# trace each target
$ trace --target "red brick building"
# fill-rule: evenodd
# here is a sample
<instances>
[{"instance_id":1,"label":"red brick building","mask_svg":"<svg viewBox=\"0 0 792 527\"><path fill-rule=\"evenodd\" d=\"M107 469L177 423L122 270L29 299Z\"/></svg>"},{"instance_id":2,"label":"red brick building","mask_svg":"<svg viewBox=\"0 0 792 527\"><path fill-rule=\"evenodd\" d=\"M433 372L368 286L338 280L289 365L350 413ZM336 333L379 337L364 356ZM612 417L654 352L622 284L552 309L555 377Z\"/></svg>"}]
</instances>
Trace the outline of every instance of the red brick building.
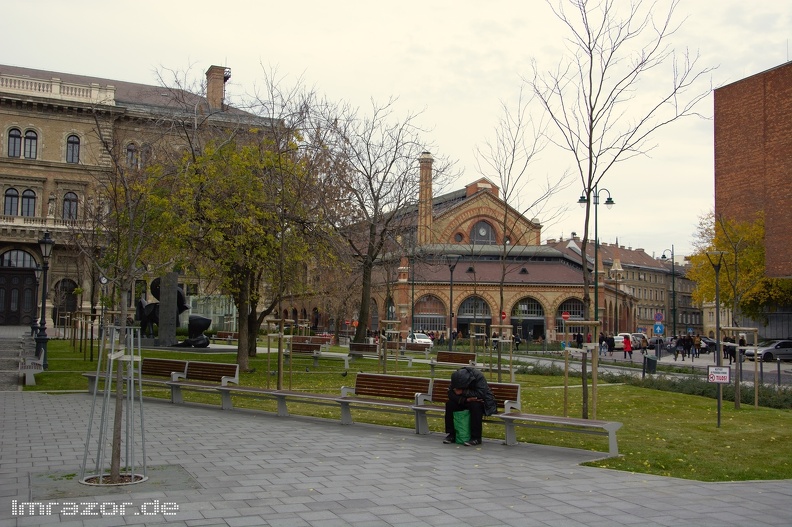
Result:
<instances>
[{"instance_id":1,"label":"red brick building","mask_svg":"<svg viewBox=\"0 0 792 527\"><path fill-rule=\"evenodd\" d=\"M751 221L759 210L765 212L766 275L770 278L792 278L792 243L789 238L792 227L792 209L789 205L789 198L792 194L792 61L780 66L735 82L715 90L714 98L715 202L715 213L739 221Z\"/></svg>"}]
</instances>

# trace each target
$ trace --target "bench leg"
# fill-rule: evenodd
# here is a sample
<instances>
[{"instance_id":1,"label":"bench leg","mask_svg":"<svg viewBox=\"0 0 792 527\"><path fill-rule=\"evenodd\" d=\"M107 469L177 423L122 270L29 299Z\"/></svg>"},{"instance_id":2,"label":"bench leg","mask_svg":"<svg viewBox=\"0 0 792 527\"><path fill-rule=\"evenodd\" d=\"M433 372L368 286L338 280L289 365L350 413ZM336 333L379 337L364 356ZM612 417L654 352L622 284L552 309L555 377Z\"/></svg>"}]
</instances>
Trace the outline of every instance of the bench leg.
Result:
<instances>
[{"instance_id":1,"label":"bench leg","mask_svg":"<svg viewBox=\"0 0 792 527\"><path fill-rule=\"evenodd\" d=\"M425 435L429 435L428 419L425 411L414 409L415 417L415 428L416 434Z\"/></svg>"},{"instance_id":2,"label":"bench leg","mask_svg":"<svg viewBox=\"0 0 792 527\"><path fill-rule=\"evenodd\" d=\"M175 404L183 404L183 397L180 386L171 385L171 402Z\"/></svg>"},{"instance_id":3,"label":"bench leg","mask_svg":"<svg viewBox=\"0 0 792 527\"><path fill-rule=\"evenodd\" d=\"M25 374L25 384L28 386L34 386L36 385L35 381L34 372L32 371L26 371ZM89 393L93 393L92 391Z\"/></svg>"},{"instance_id":4,"label":"bench leg","mask_svg":"<svg viewBox=\"0 0 792 527\"><path fill-rule=\"evenodd\" d=\"M344 360L344 364L345 370L348 370L349 368L349 362L350 360L348 356L343 358Z\"/></svg>"},{"instance_id":5,"label":"bench leg","mask_svg":"<svg viewBox=\"0 0 792 527\"><path fill-rule=\"evenodd\" d=\"M319 366L319 357L315 355L314 354L313 361L313 365L315 368Z\"/></svg>"},{"instance_id":6,"label":"bench leg","mask_svg":"<svg viewBox=\"0 0 792 527\"><path fill-rule=\"evenodd\" d=\"M517 445L515 425L513 421L508 421L504 420L505 432L505 445Z\"/></svg>"},{"instance_id":7,"label":"bench leg","mask_svg":"<svg viewBox=\"0 0 792 527\"><path fill-rule=\"evenodd\" d=\"M94 394L96 390L97 378L95 377L88 377L88 393L92 395L93 394Z\"/></svg>"},{"instance_id":8,"label":"bench leg","mask_svg":"<svg viewBox=\"0 0 792 527\"><path fill-rule=\"evenodd\" d=\"M286 396L276 395L277 403L277 415L280 417L287 417L290 415L288 409L286 401Z\"/></svg>"},{"instance_id":9,"label":"bench leg","mask_svg":"<svg viewBox=\"0 0 792 527\"><path fill-rule=\"evenodd\" d=\"M609 453L610 457L618 457L618 448L616 434L615 430L608 430L609 446Z\"/></svg>"},{"instance_id":10,"label":"bench leg","mask_svg":"<svg viewBox=\"0 0 792 527\"><path fill-rule=\"evenodd\" d=\"M353 424L352 416L350 407L348 402L343 402L342 400L341 405L341 425L349 425Z\"/></svg>"},{"instance_id":11,"label":"bench leg","mask_svg":"<svg viewBox=\"0 0 792 527\"><path fill-rule=\"evenodd\" d=\"M224 390L221 393L221 408L224 410L229 410L233 408L232 400L230 391Z\"/></svg>"}]
</instances>

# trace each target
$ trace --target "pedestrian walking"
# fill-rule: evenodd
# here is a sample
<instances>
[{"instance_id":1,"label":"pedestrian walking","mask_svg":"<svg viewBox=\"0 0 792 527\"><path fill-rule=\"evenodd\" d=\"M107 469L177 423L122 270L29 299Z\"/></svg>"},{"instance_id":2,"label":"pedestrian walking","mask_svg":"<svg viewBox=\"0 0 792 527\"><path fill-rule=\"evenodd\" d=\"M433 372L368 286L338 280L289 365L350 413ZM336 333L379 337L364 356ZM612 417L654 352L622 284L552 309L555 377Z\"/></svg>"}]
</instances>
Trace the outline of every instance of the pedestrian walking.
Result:
<instances>
[{"instance_id":1,"label":"pedestrian walking","mask_svg":"<svg viewBox=\"0 0 792 527\"><path fill-rule=\"evenodd\" d=\"M624 358L626 359L629 354L630 361L632 361L632 341L630 337L625 337L624 340Z\"/></svg>"}]
</instances>

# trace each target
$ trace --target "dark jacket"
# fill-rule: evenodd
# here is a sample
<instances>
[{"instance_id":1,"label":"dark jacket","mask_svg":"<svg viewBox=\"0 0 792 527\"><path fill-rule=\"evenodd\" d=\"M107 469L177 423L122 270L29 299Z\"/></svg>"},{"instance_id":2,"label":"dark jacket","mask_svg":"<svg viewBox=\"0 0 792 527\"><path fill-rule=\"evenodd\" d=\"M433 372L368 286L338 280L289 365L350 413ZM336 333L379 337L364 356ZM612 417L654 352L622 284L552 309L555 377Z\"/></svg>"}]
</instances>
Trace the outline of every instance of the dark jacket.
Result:
<instances>
[{"instance_id":1,"label":"dark jacket","mask_svg":"<svg viewBox=\"0 0 792 527\"><path fill-rule=\"evenodd\" d=\"M478 370L471 366L466 366L453 373L451 377L451 382L448 395L450 399L465 399L469 397L475 397L484 401L484 413L489 416L495 414L497 410L496 400L483 374ZM464 391L461 396L457 396L454 392L454 388L462 388Z\"/></svg>"}]
</instances>

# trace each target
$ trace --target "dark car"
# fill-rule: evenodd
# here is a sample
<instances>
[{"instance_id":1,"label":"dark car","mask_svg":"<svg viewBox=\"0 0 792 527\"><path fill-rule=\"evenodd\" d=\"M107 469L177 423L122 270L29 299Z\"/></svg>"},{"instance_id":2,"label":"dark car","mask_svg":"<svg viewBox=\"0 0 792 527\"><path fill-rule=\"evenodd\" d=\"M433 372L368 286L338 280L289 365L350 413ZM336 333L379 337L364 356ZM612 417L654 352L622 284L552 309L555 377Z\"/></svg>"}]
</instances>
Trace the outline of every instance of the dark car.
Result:
<instances>
[{"instance_id":1,"label":"dark car","mask_svg":"<svg viewBox=\"0 0 792 527\"><path fill-rule=\"evenodd\" d=\"M700 348L700 352L711 353L715 353L717 348L717 344L715 340L711 338L707 337L699 337L703 345L705 345Z\"/></svg>"},{"instance_id":2,"label":"dark car","mask_svg":"<svg viewBox=\"0 0 792 527\"><path fill-rule=\"evenodd\" d=\"M658 340L662 348L666 347L665 346L665 339L662 337L656 337L656 336L648 339L648 348L651 349L656 349Z\"/></svg>"}]
</instances>

